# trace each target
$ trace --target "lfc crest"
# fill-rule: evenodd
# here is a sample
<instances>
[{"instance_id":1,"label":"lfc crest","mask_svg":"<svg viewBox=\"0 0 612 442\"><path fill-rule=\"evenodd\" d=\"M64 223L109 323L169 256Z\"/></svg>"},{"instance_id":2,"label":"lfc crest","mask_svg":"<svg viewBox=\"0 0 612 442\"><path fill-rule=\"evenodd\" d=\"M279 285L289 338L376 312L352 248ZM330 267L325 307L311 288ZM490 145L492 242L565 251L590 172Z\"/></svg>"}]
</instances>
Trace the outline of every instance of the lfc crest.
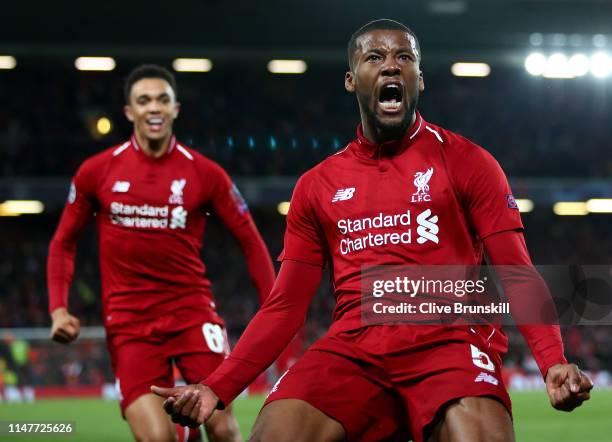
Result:
<instances>
[{"instance_id":1,"label":"lfc crest","mask_svg":"<svg viewBox=\"0 0 612 442\"><path fill-rule=\"evenodd\" d=\"M414 176L413 184L416 188L416 192L412 194L411 202L427 202L431 201L431 197L429 193L429 189L430 189L428 184L432 176L434 171L433 167L429 167L426 172L417 172Z\"/></svg>"}]
</instances>

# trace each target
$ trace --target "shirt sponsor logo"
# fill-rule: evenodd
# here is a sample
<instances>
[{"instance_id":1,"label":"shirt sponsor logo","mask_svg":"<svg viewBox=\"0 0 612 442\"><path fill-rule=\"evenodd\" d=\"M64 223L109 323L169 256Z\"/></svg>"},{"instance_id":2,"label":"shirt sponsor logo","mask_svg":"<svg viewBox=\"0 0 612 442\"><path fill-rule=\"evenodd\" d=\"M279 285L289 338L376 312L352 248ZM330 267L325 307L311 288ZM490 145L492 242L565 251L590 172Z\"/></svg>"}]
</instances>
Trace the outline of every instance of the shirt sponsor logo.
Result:
<instances>
[{"instance_id":1,"label":"shirt sponsor logo","mask_svg":"<svg viewBox=\"0 0 612 442\"><path fill-rule=\"evenodd\" d=\"M426 172L419 172L415 173L413 183L416 188L416 192L412 194L411 202L430 202L432 197L428 194L430 189L428 184L432 176L434 171L433 167L429 167Z\"/></svg>"},{"instance_id":2,"label":"shirt sponsor logo","mask_svg":"<svg viewBox=\"0 0 612 442\"><path fill-rule=\"evenodd\" d=\"M484 372L481 372L474 380L474 382L478 383L479 382L486 382L496 386L500 383L496 377Z\"/></svg>"},{"instance_id":3,"label":"shirt sponsor logo","mask_svg":"<svg viewBox=\"0 0 612 442\"><path fill-rule=\"evenodd\" d=\"M174 208L171 213L170 226L171 229L178 229L176 228L185 229L186 227L187 217L188 213L182 206L177 206L179 207Z\"/></svg>"},{"instance_id":4,"label":"shirt sponsor logo","mask_svg":"<svg viewBox=\"0 0 612 442\"><path fill-rule=\"evenodd\" d=\"M127 193L130 187L130 182L126 181L116 181L113 186L112 188L112 192L117 193Z\"/></svg>"},{"instance_id":5,"label":"shirt sponsor logo","mask_svg":"<svg viewBox=\"0 0 612 442\"><path fill-rule=\"evenodd\" d=\"M519 208L517 203L513 195L514 194L507 194L506 196L507 206L508 208L518 210Z\"/></svg>"},{"instance_id":6,"label":"shirt sponsor logo","mask_svg":"<svg viewBox=\"0 0 612 442\"><path fill-rule=\"evenodd\" d=\"M439 226L437 225L438 219L437 215L430 216L432 215L431 209L427 209L418 215L416 219L418 225L417 230L417 234L420 236L416 239L419 244L423 244L428 241L431 241L437 244L439 243L439 239L437 235L439 231Z\"/></svg>"},{"instance_id":7,"label":"shirt sponsor logo","mask_svg":"<svg viewBox=\"0 0 612 442\"><path fill-rule=\"evenodd\" d=\"M184 204L183 199L183 191L186 184L186 179L176 179L178 180L173 180L171 184L170 189L172 193L169 199L169 204Z\"/></svg>"},{"instance_id":8,"label":"shirt sponsor logo","mask_svg":"<svg viewBox=\"0 0 612 442\"><path fill-rule=\"evenodd\" d=\"M120 225L126 227L157 229L166 229L169 227L172 229L185 229L186 227L188 212L181 206L175 207L171 212L168 206L151 206L147 204L141 205L130 205L117 202L110 203L110 219L112 224Z\"/></svg>"},{"instance_id":9,"label":"shirt sponsor logo","mask_svg":"<svg viewBox=\"0 0 612 442\"><path fill-rule=\"evenodd\" d=\"M69 191L68 198L67 199L70 204L73 204L76 200L76 187L74 183L75 182L71 182Z\"/></svg>"},{"instance_id":10,"label":"shirt sponsor logo","mask_svg":"<svg viewBox=\"0 0 612 442\"><path fill-rule=\"evenodd\" d=\"M367 248L384 246L390 244L394 245L401 244L410 244L412 241L412 233L410 229L411 219L410 209L403 213L393 214L385 214L381 212L374 216L356 219L340 219L337 223L337 227L341 234L347 236L340 241L340 253L343 255L363 250ZM369 232L363 236L355 234L365 230L384 229L399 228L399 231L393 232L383 232L379 233Z\"/></svg>"},{"instance_id":11,"label":"shirt sponsor logo","mask_svg":"<svg viewBox=\"0 0 612 442\"><path fill-rule=\"evenodd\" d=\"M355 192L355 187L348 187L350 188L341 189L337 190L337 191L332 199L332 203L338 202L339 201L343 201L350 200L353 196Z\"/></svg>"},{"instance_id":12,"label":"shirt sponsor logo","mask_svg":"<svg viewBox=\"0 0 612 442\"><path fill-rule=\"evenodd\" d=\"M338 220L337 227L340 234L344 236L340 241L340 254L345 255L373 247L379 247L391 245L405 245L412 244L411 213L409 209L404 212L393 214L386 214L381 212L374 216L354 219L347 218ZM417 225L417 244L423 244L428 241L439 244L438 231L439 233L438 219L436 215L432 216L431 210L427 209L416 216ZM378 233L371 230L382 229L387 230ZM369 232L361 234L364 230Z\"/></svg>"}]
</instances>

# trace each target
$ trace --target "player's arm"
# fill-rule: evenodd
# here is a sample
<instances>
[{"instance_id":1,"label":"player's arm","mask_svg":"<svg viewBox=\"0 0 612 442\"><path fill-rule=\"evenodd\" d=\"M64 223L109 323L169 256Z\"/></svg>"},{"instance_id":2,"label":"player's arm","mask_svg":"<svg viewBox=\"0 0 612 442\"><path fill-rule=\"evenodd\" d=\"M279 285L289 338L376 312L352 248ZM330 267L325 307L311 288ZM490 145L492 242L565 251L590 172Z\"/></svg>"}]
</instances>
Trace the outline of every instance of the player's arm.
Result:
<instances>
[{"instance_id":1,"label":"player's arm","mask_svg":"<svg viewBox=\"0 0 612 442\"><path fill-rule=\"evenodd\" d=\"M589 393L593 386L592 381L574 364L568 364L563 351L563 344L559 327L550 322L555 312L550 312L540 325L529 325L521 324L521 318L527 310L547 305L554 308L547 285L533 266L521 231L505 231L493 234L484 239L484 243L491 262L496 268L509 301L512 313L518 323L518 327L527 342L545 380L551 403L555 408L566 411L572 410L590 398Z\"/></svg>"},{"instance_id":2,"label":"player's arm","mask_svg":"<svg viewBox=\"0 0 612 442\"><path fill-rule=\"evenodd\" d=\"M323 270L320 266L289 260L284 260L270 295L248 326L231 353L219 367L200 384L166 389L155 387L151 387L154 393L167 398L163 408L172 416L174 421L184 425L200 425L209 417L216 408L222 408L227 405L261 373L276 360L302 326L312 299L319 285Z\"/></svg>"},{"instance_id":3,"label":"player's arm","mask_svg":"<svg viewBox=\"0 0 612 442\"><path fill-rule=\"evenodd\" d=\"M55 341L63 343L69 343L77 338L80 330L80 324L78 319L70 314L68 310L68 295L74 272L74 261L77 242L88 221L94 212L94 207L88 188L87 167L82 167L71 184L68 200L55 233L50 243L47 261L47 284L49 300L49 311L52 320L51 337Z\"/></svg>"},{"instance_id":4,"label":"player's arm","mask_svg":"<svg viewBox=\"0 0 612 442\"><path fill-rule=\"evenodd\" d=\"M532 264L522 234L523 227L518 209L505 174L495 159L481 147L471 146L463 157L455 160L466 167L456 168L453 177L462 198L462 202L472 227L477 235L482 239L492 264L498 266L497 270L509 300L511 312L519 324L530 310L547 305L552 306L550 294L546 285ZM539 325L519 325L519 329L525 338L546 381L551 403L556 409L571 410L588 398L588 391L592 386L590 380L572 364L568 364L564 356L563 345L559 328L549 317ZM578 391L574 391L575 387L570 387L580 378ZM538 322L523 320L522 324Z\"/></svg>"},{"instance_id":5,"label":"player's arm","mask_svg":"<svg viewBox=\"0 0 612 442\"><path fill-rule=\"evenodd\" d=\"M217 165L215 175L216 182L211 197L213 210L218 215L237 241L246 259L247 267L253 283L256 288L261 305L269 294L274 282L275 274L271 258L268 250L248 210L247 206L237 188L222 168Z\"/></svg>"},{"instance_id":6,"label":"player's arm","mask_svg":"<svg viewBox=\"0 0 612 442\"><path fill-rule=\"evenodd\" d=\"M325 239L312 207L309 186L304 177L297 182L287 219L284 249L282 255L283 263L270 295L249 325L228 358L201 384L169 389L152 388L153 392L167 398L164 407L168 414L172 415L174 421L186 425L199 425L209 417L216 407L226 406L277 358L303 324L310 303L319 285L325 261Z\"/></svg>"}]
</instances>

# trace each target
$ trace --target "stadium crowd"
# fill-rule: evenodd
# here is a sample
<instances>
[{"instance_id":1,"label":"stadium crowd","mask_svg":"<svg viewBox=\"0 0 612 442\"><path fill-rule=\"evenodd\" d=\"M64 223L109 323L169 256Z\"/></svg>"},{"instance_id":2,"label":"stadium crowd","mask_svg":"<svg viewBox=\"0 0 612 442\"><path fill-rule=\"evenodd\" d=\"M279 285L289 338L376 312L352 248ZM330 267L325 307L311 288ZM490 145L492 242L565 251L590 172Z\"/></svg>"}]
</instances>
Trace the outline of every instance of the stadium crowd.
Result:
<instances>
[{"instance_id":1,"label":"stadium crowd","mask_svg":"<svg viewBox=\"0 0 612 442\"><path fill-rule=\"evenodd\" d=\"M353 137L357 121L355 98L343 89L343 67L314 66L302 76L274 76L255 66L243 67L222 66L207 74L178 74L179 95L184 111L175 125L181 140L215 159L235 175L297 175L347 143ZM519 68L496 68L490 77L478 79L456 78L440 66L429 71L426 58L424 66L426 88L419 104L425 119L460 133L489 149L501 162L509 176L604 177L612 173L607 141L612 135L612 127L608 124L612 91L603 83L583 79L550 81L531 77ZM125 140L129 126L122 114L123 100L119 86L127 70L118 69L110 73L84 74L69 67L50 64L46 66L0 73L0 99L4 104L0 112L0 177L71 175L83 159L104 147ZM95 131L97 119L104 116L114 124L109 134L103 136ZM36 106L24 99L23 90L36 99ZM51 71L54 79L52 86L44 80Z\"/></svg>"}]
</instances>

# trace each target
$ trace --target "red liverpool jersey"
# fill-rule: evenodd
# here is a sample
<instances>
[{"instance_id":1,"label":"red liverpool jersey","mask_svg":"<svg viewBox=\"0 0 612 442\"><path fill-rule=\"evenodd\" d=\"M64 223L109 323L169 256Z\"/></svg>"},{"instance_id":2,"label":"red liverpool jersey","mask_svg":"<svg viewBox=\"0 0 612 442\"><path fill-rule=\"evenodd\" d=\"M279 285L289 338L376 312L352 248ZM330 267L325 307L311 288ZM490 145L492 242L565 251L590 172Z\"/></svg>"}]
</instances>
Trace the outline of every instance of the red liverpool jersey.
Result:
<instances>
[{"instance_id":1,"label":"red liverpool jersey","mask_svg":"<svg viewBox=\"0 0 612 442\"><path fill-rule=\"evenodd\" d=\"M156 159L149 157L139 147L133 136L129 141L94 156L83 163L72 182L68 201L58 229L50 248L49 269L50 310L65 305L72 273L69 262L57 252L54 257L54 242L71 242L80 231L89 217L94 213L99 240L104 319L106 326L121 325L184 309L209 312L212 319L220 321L215 312L210 287L200 255L208 212L215 213L233 233L252 222L247 206L225 171L219 165L172 139L167 153ZM266 290L270 289L273 279L272 265L266 274ZM189 324L182 323L176 326L184 327Z\"/></svg>"},{"instance_id":2,"label":"red liverpool jersey","mask_svg":"<svg viewBox=\"0 0 612 442\"><path fill-rule=\"evenodd\" d=\"M495 159L486 151L463 137L427 122L417 113L415 122L403 140L376 145L366 140L359 126L357 138L344 149L324 161L302 176L296 185L288 215L284 249L281 258L321 265L330 261L337 302L331 331L361 327L360 300L362 266L391 265L480 265L483 257L483 239L497 232L523 228L520 216L504 173Z\"/></svg>"}]
</instances>

